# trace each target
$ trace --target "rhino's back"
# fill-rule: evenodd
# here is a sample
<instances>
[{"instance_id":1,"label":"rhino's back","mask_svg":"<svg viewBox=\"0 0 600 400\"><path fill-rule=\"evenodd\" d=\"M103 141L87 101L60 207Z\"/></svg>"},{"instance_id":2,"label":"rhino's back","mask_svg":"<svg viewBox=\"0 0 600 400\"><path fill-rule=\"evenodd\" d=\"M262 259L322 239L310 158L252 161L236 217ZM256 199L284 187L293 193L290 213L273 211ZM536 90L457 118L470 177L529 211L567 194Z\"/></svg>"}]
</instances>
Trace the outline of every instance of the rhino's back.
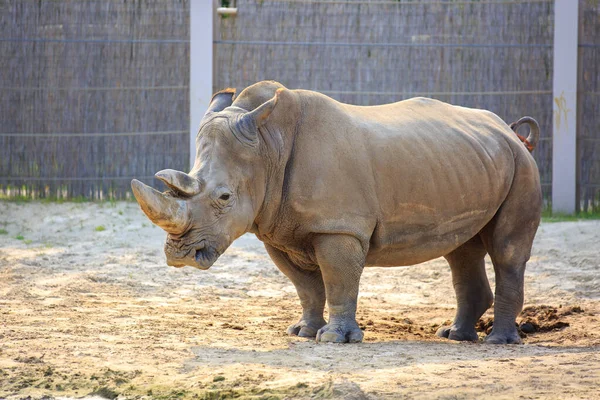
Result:
<instances>
[{"instance_id":1,"label":"rhino's back","mask_svg":"<svg viewBox=\"0 0 600 400\"><path fill-rule=\"evenodd\" d=\"M296 154L296 167L290 190L296 211L308 220L313 230L347 232L369 240L368 265L410 265L447 254L479 232L494 215L509 191L515 170L513 147L507 125L490 112L453 106L433 100L418 98L384 106L362 107L335 104L325 120L321 119L300 142Z\"/></svg>"}]
</instances>

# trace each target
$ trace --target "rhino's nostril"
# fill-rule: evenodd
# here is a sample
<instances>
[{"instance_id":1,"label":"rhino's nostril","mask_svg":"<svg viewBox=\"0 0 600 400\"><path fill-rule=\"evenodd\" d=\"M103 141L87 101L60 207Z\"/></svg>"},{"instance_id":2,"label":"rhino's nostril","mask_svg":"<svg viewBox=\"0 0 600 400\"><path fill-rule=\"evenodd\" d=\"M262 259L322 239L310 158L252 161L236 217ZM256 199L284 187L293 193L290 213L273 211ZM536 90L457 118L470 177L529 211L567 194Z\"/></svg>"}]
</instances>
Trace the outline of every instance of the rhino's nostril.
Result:
<instances>
[{"instance_id":1,"label":"rhino's nostril","mask_svg":"<svg viewBox=\"0 0 600 400\"><path fill-rule=\"evenodd\" d=\"M195 256L195 260L200 263L206 262L209 257L208 253L208 249L199 249L201 250L197 250Z\"/></svg>"},{"instance_id":2,"label":"rhino's nostril","mask_svg":"<svg viewBox=\"0 0 600 400\"><path fill-rule=\"evenodd\" d=\"M195 259L198 263L203 264L205 264L214 262L216 254L216 252L212 247L204 246L203 245L203 249L196 250Z\"/></svg>"}]
</instances>

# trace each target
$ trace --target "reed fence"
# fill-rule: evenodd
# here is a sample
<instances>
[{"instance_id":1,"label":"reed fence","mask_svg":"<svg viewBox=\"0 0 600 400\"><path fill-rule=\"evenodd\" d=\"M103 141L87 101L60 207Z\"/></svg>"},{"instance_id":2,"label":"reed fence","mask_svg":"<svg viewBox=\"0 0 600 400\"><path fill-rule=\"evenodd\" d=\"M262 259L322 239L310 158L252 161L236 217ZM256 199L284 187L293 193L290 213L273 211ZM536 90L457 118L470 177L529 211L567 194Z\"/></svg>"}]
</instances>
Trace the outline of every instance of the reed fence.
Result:
<instances>
[{"instance_id":1,"label":"reed fence","mask_svg":"<svg viewBox=\"0 0 600 400\"><path fill-rule=\"evenodd\" d=\"M128 198L131 177L151 178L154 172L164 168L187 169L189 156L189 0L170 1L1 0L0 5L0 157L0 190L11 195L104 198ZM366 105L379 104L422 95L461 105L489 109L509 122L529 114L539 120L543 136L534 154L541 172L544 197L549 200L552 188L553 56L554 0L237 0L238 16L216 16L214 44L215 70L213 80L214 91L226 87L242 88L262 79L276 79L288 87L317 90L343 102ZM598 0L579 0L581 25L578 160L578 191L582 210L599 210L600 206L600 6Z\"/></svg>"}]
</instances>

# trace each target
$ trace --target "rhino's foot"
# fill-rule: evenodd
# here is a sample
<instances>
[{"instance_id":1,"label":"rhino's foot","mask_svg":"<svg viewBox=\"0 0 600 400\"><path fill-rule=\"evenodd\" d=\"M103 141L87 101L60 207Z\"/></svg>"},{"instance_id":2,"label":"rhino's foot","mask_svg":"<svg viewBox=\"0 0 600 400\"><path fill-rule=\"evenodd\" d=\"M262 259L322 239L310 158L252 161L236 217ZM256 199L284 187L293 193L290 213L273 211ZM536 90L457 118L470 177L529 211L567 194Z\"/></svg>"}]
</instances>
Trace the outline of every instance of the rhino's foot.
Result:
<instances>
[{"instance_id":1,"label":"rhino's foot","mask_svg":"<svg viewBox=\"0 0 600 400\"><path fill-rule=\"evenodd\" d=\"M346 343L355 343L362 342L364 335L362 331L359 327L355 320L351 322L328 324L319 329L316 336L316 341L319 342Z\"/></svg>"},{"instance_id":2,"label":"rhino's foot","mask_svg":"<svg viewBox=\"0 0 600 400\"><path fill-rule=\"evenodd\" d=\"M454 325L449 326L443 326L438 329L436 333L437 336L443 338L447 338L451 340L462 341L478 341L478 336L474 327L470 329L459 329Z\"/></svg>"},{"instance_id":3,"label":"rhino's foot","mask_svg":"<svg viewBox=\"0 0 600 400\"><path fill-rule=\"evenodd\" d=\"M492 331L489 335L485 337L484 342L488 344L522 344L522 341L516 329L512 330L507 331L503 330L498 330L492 329Z\"/></svg>"},{"instance_id":4,"label":"rhino's foot","mask_svg":"<svg viewBox=\"0 0 600 400\"><path fill-rule=\"evenodd\" d=\"M326 321L322 318L315 320L310 320L302 319L298 322L289 326L286 332L290 335L293 335L301 337L312 338L316 337L319 329L325 325L326 325Z\"/></svg>"}]
</instances>

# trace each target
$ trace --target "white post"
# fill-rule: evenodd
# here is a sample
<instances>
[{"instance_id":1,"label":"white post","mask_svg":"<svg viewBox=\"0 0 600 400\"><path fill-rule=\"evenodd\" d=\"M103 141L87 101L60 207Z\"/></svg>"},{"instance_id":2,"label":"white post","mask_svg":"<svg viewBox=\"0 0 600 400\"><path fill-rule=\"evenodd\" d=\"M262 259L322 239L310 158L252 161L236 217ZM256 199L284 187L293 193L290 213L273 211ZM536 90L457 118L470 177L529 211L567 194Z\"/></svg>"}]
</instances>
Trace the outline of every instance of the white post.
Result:
<instances>
[{"instance_id":1,"label":"white post","mask_svg":"<svg viewBox=\"0 0 600 400\"><path fill-rule=\"evenodd\" d=\"M190 78L189 83L190 105L190 169L193 167L195 158L195 140L201 119L208 107L212 95L213 73L213 1L201 0L190 0Z\"/></svg>"},{"instance_id":2,"label":"white post","mask_svg":"<svg viewBox=\"0 0 600 400\"><path fill-rule=\"evenodd\" d=\"M576 151L577 102L578 50L578 1L568 0L555 0L554 15L555 19L554 34L553 121L552 212L574 213L576 209L576 166L577 162Z\"/></svg>"}]
</instances>

